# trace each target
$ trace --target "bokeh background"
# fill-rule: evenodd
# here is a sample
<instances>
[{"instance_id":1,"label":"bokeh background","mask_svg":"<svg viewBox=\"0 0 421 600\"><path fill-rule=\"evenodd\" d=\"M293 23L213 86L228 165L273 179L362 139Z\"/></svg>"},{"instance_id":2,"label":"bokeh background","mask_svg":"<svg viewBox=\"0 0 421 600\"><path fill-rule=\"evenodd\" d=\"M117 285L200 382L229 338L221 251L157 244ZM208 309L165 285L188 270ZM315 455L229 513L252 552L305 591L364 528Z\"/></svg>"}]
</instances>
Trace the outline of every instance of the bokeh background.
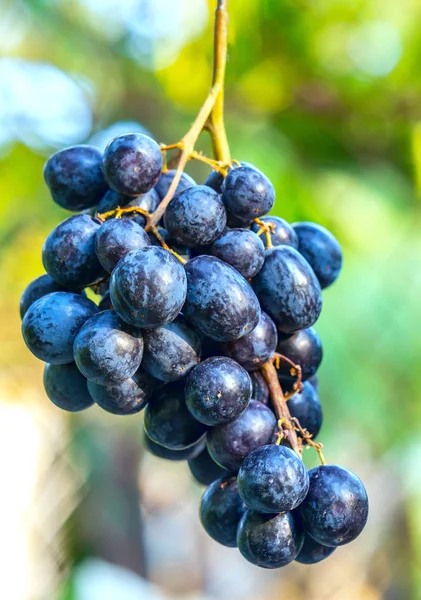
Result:
<instances>
[{"instance_id":1,"label":"bokeh background","mask_svg":"<svg viewBox=\"0 0 421 600\"><path fill-rule=\"evenodd\" d=\"M421 122L421 3L408 0L230 0L230 42L226 98L227 126L234 158L253 162L271 178L278 192L274 213L290 220L315 220L330 228L344 246L345 260L341 279L325 293L324 311L317 325L326 353L319 374L326 422L321 436L329 462L337 462L357 471L368 487L372 511L366 530L356 542L337 551L327 562L310 568L294 564L279 572L262 571L243 561L235 550L220 547L201 532L196 513L201 491L184 465L168 463L144 454L141 443L142 416L118 418L95 408L72 418L50 405L42 389L42 364L27 352L20 336L19 297L26 284L42 272L41 247L46 234L68 214L51 201L42 177L42 166L49 153L65 146L89 140L100 146L119 133L145 126L159 142L174 143L187 130L210 86L213 0L0 0L0 456L0 597L10 600L111 600L220 599L262 600L285 597L291 600L415 600L421 598L421 281L420 188ZM188 171L201 182L207 175L203 165L189 165ZM198 148L210 151L209 141L204 134Z\"/></svg>"}]
</instances>

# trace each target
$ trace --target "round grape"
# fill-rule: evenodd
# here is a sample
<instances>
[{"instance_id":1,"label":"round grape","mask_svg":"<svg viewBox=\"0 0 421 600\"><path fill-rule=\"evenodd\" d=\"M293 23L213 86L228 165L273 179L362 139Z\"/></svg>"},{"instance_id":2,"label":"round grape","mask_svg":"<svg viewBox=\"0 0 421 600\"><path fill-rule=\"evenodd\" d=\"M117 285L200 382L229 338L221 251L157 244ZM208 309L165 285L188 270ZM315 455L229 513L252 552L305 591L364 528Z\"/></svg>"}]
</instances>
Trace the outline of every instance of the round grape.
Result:
<instances>
[{"instance_id":1,"label":"round grape","mask_svg":"<svg viewBox=\"0 0 421 600\"><path fill-rule=\"evenodd\" d=\"M252 395L253 399L262 403L266 405L270 404L270 398L269 389L265 380L263 376L260 371L254 371L250 372L250 376L252 383L252 389L253 387Z\"/></svg>"},{"instance_id":2,"label":"round grape","mask_svg":"<svg viewBox=\"0 0 421 600\"><path fill-rule=\"evenodd\" d=\"M97 230L95 244L97 257L105 270L111 273L120 259L132 250L143 248L150 245L149 235L136 222L125 219L111 219L107 221Z\"/></svg>"},{"instance_id":3,"label":"round grape","mask_svg":"<svg viewBox=\"0 0 421 600\"><path fill-rule=\"evenodd\" d=\"M31 305L40 298L50 293L60 291L69 291L67 288L55 282L48 274L44 274L31 282L26 288L21 296L20 305L20 314L22 319Z\"/></svg>"},{"instance_id":4,"label":"round grape","mask_svg":"<svg viewBox=\"0 0 421 600\"><path fill-rule=\"evenodd\" d=\"M295 560L300 563L308 565L315 564L327 558L335 551L336 547L327 547L320 544L314 540L307 534L305 534L304 539L304 543L302 548Z\"/></svg>"},{"instance_id":5,"label":"round grape","mask_svg":"<svg viewBox=\"0 0 421 600\"><path fill-rule=\"evenodd\" d=\"M321 363L323 355L323 351L321 341L316 331L313 327L300 330L291 336L280 336L276 350L280 354L287 357L294 363L301 367L303 381L307 380L315 374ZM290 374L291 366L285 361L281 361L278 371L278 377L281 383L290 384L295 383L296 377Z\"/></svg>"},{"instance_id":6,"label":"round grape","mask_svg":"<svg viewBox=\"0 0 421 600\"><path fill-rule=\"evenodd\" d=\"M225 233L214 242L211 249L212 255L231 265L247 279L254 277L259 272L263 265L265 257L264 246L262 242L256 234L246 229L231 229Z\"/></svg>"},{"instance_id":7,"label":"round grape","mask_svg":"<svg viewBox=\"0 0 421 600\"><path fill-rule=\"evenodd\" d=\"M323 289L331 285L338 277L342 267L342 250L339 243L332 233L320 225L313 223L302 222L292 224L298 238L298 249L311 266L317 277L321 287Z\"/></svg>"},{"instance_id":8,"label":"round grape","mask_svg":"<svg viewBox=\"0 0 421 600\"><path fill-rule=\"evenodd\" d=\"M293 333L298 330L309 327L315 323L321 313L322 301L321 289L317 279L307 262L295 249L289 246L277 246L266 250L265 265L252 281L253 288L259 299L263 310L268 313L275 323L279 331L286 333Z\"/></svg>"},{"instance_id":9,"label":"round grape","mask_svg":"<svg viewBox=\"0 0 421 600\"><path fill-rule=\"evenodd\" d=\"M237 528L241 518L244 513L245 508L238 494L236 478L228 475L217 480L210 484L203 494L200 506L200 519L203 527L210 537L222 545L229 547L237 547L236 537Z\"/></svg>"},{"instance_id":10,"label":"round grape","mask_svg":"<svg viewBox=\"0 0 421 600\"><path fill-rule=\"evenodd\" d=\"M144 330L143 334L145 346L142 366L153 376L163 381L175 381L187 375L200 361L201 343L199 337L183 316L179 315L173 322L154 329Z\"/></svg>"},{"instance_id":11,"label":"round grape","mask_svg":"<svg viewBox=\"0 0 421 600\"><path fill-rule=\"evenodd\" d=\"M161 248L150 246L139 250L133 250L120 260L112 274L110 282L110 293L113 306L122 319L134 326L145 328L157 328L174 320L182 309L186 297L187 285L186 275L182 265L170 252Z\"/></svg>"},{"instance_id":12,"label":"round grape","mask_svg":"<svg viewBox=\"0 0 421 600\"><path fill-rule=\"evenodd\" d=\"M44 387L48 397L57 407L70 412L78 412L86 409L93 405L93 401L88 391L86 378L80 373L74 362L60 365L46 363L44 371Z\"/></svg>"},{"instance_id":13,"label":"round grape","mask_svg":"<svg viewBox=\"0 0 421 600\"><path fill-rule=\"evenodd\" d=\"M157 385L157 381L140 367L132 377L119 384L100 385L92 381L88 381L88 390L95 403L108 412L117 415L128 415L138 413L145 407Z\"/></svg>"},{"instance_id":14,"label":"round grape","mask_svg":"<svg viewBox=\"0 0 421 600\"><path fill-rule=\"evenodd\" d=\"M208 337L218 341L229 341L237 339L253 331L259 320L261 312L258 300L249 284L235 269L215 257L205 256L199 256L186 263L185 268L188 283L186 300L183 309L184 316L199 330Z\"/></svg>"},{"instance_id":15,"label":"round grape","mask_svg":"<svg viewBox=\"0 0 421 600\"><path fill-rule=\"evenodd\" d=\"M288 406L291 416L297 418L301 426L308 431L312 435L312 439L316 438L321 428L323 419L322 407L316 390L310 382L306 381L304 383L302 391L295 393L288 401Z\"/></svg>"},{"instance_id":16,"label":"round grape","mask_svg":"<svg viewBox=\"0 0 421 600\"><path fill-rule=\"evenodd\" d=\"M232 215L244 221L251 223L254 219L266 214L272 209L275 198L275 192L273 186L267 177L261 172L254 167L248 166L240 166L229 171L224 181L222 188L222 198L225 205Z\"/></svg>"},{"instance_id":17,"label":"round grape","mask_svg":"<svg viewBox=\"0 0 421 600\"><path fill-rule=\"evenodd\" d=\"M164 215L164 224L171 238L180 244L189 247L211 244L224 230L226 225L226 212L220 196L209 187L201 185L187 188L172 199Z\"/></svg>"},{"instance_id":18,"label":"round grape","mask_svg":"<svg viewBox=\"0 0 421 600\"><path fill-rule=\"evenodd\" d=\"M309 473L310 483L308 495L299 510L302 517L305 530L313 539L323 545L336 547L346 544L354 540L362 531L367 521L368 515L368 500L366 491L360 479L353 473L347 469L336 465L325 465L313 468Z\"/></svg>"},{"instance_id":19,"label":"round grape","mask_svg":"<svg viewBox=\"0 0 421 600\"><path fill-rule=\"evenodd\" d=\"M85 145L80 145L67 148L52 155L47 161L44 168L44 177L54 201L63 208L73 211L85 210L96 205L107 190L107 185L102 172L102 154L96 147Z\"/></svg>"},{"instance_id":20,"label":"round grape","mask_svg":"<svg viewBox=\"0 0 421 600\"><path fill-rule=\"evenodd\" d=\"M188 461L189 468L193 476L197 482L203 485L209 485L215 480L227 475L229 473L224 469L216 464L210 456L207 449L205 447L202 452L197 456Z\"/></svg>"},{"instance_id":21,"label":"round grape","mask_svg":"<svg viewBox=\"0 0 421 600\"><path fill-rule=\"evenodd\" d=\"M246 457L238 473L238 485L240 496L247 507L262 513L277 513L292 510L301 504L307 493L309 486L309 478L306 467L302 461L291 449L284 446L272 444L263 446L255 449Z\"/></svg>"},{"instance_id":22,"label":"round grape","mask_svg":"<svg viewBox=\"0 0 421 600\"><path fill-rule=\"evenodd\" d=\"M103 164L104 175L110 187L114 190L122 194L133 196L145 193L152 189L158 181L161 173L163 163L161 151L158 144L149 136L139 133L120 135L110 142L104 151Z\"/></svg>"},{"instance_id":23,"label":"round grape","mask_svg":"<svg viewBox=\"0 0 421 600\"><path fill-rule=\"evenodd\" d=\"M143 352L143 339L140 331L121 320L115 311L110 310L101 312L88 320L80 330L76 337L74 344L74 359L79 369L86 378L103 385L110 384L118 384L123 382L134 375L141 363Z\"/></svg>"},{"instance_id":24,"label":"round grape","mask_svg":"<svg viewBox=\"0 0 421 600\"><path fill-rule=\"evenodd\" d=\"M58 225L48 236L43 246L42 257L44 267L49 275L58 283L72 290L79 290L96 282L107 274L99 262L95 250L95 235L102 225L87 214L80 214L70 217Z\"/></svg>"},{"instance_id":25,"label":"round grape","mask_svg":"<svg viewBox=\"0 0 421 600\"><path fill-rule=\"evenodd\" d=\"M53 292L35 301L27 311L22 322L22 334L25 342L30 351L39 359L52 364L64 364L73 362L73 344L79 330L88 319L98 311L97 306L83 295L66 292Z\"/></svg>"},{"instance_id":26,"label":"round grape","mask_svg":"<svg viewBox=\"0 0 421 600\"><path fill-rule=\"evenodd\" d=\"M155 189L159 196L161 200L165 197L174 178L176 171L175 169L172 169L162 173L157 184L155 185ZM196 186L196 182L187 173L183 172L179 182L173 195L175 195L188 188L194 186Z\"/></svg>"},{"instance_id":27,"label":"round grape","mask_svg":"<svg viewBox=\"0 0 421 600\"><path fill-rule=\"evenodd\" d=\"M153 395L145 411L144 427L147 435L156 443L174 450L182 450L196 443L206 432L206 427L193 418L187 408L185 402L182 388L176 384L170 384Z\"/></svg>"},{"instance_id":28,"label":"round grape","mask_svg":"<svg viewBox=\"0 0 421 600\"><path fill-rule=\"evenodd\" d=\"M246 408L251 398L252 389L250 377L243 367L230 358L222 357L212 357L202 362L194 368L188 377L185 388L185 397L187 406L192 415L199 421L207 425L217 425L229 422L238 417Z\"/></svg>"},{"instance_id":29,"label":"round grape","mask_svg":"<svg viewBox=\"0 0 421 600\"><path fill-rule=\"evenodd\" d=\"M144 445L147 451L156 457L172 461L187 461L193 459L202 452L206 444L206 437L204 436L195 444L183 450L176 450L167 448L154 442L144 433L143 440L144 438Z\"/></svg>"},{"instance_id":30,"label":"round grape","mask_svg":"<svg viewBox=\"0 0 421 600\"><path fill-rule=\"evenodd\" d=\"M290 512L285 512L277 515L271 514L262 514L247 509L238 526L237 539L238 548L245 559L257 566L269 569L279 568L285 566L293 561L299 553L303 544L303 534L300 522L296 515Z\"/></svg>"}]
</instances>

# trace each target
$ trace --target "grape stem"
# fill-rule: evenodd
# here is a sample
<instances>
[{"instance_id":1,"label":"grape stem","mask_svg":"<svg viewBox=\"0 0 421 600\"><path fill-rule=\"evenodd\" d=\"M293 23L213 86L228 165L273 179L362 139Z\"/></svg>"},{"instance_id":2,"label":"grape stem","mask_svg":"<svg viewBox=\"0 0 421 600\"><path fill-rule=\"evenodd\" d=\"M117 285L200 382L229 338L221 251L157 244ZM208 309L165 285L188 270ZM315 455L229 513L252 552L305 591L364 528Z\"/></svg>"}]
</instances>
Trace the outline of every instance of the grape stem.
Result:
<instances>
[{"instance_id":1,"label":"grape stem","mask_svg":"<svg viewBox=\"0 0 421 600\"><path fill-rule=\"evenodd\" d=\"M268 361L261 368L262 374L268 386L271 400L278 420L278 426L283 436L289 443L294 451L301 457L302 455L302 442L298 438L295 425L292 420L283 391L279 382L276 369L272 361Z\"/></svg>"},{"instance_id":2,"label":"grape stem","mask_svg":"<svg viewBox=\"0 0 421 600\"><path fill-rule=\"evenodd\" d=\"M179 142L166 146L161 146L161 150L165 153L170 150L178 150L180 153L176 172L167 193L156 209L147 220L145 229L150 232L158 224L175 193L183 172L188 161L199 156L195 151L195 146L198 139L203 130L208 130L211 136L215 163L212 164L213 168L219 162L218 169L226 170L231 163L231 157L224 122L224 86L228 40L228 0L217 0L217 6L215 14L214 39L214 53L213 84L207 97L190 129Z\"/></svg>"}]
</instances>

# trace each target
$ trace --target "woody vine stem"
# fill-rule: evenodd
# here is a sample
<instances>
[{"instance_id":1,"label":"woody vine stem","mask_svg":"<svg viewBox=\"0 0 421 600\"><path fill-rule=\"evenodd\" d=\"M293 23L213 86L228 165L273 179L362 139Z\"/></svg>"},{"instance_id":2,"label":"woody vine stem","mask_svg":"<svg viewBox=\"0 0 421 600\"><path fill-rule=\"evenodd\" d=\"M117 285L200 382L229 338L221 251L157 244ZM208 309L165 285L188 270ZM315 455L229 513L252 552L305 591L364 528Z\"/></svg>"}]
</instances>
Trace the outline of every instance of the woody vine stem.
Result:
<instances>
[{"instance_id":1,"label":"woody vine stem","mask_svg":"<svg viewBox=\"0 0 421 600\"><path fill-rule=\"evenodd\" d=\"M119 218L126 213L140 213L146 217L145 231L153 232L163 247L173 253L182 263L186 262L167 245L159 233L157 226L175 193L187 163L191 160L197 160L205 163L225 176L230 166L238 161L232 160L224 122L224 88L228 41L228 0L217 0L214 30L214 58L212 87L195 120L186 134L177 143L161 146L164 162L164 171L167 167L167 153L173 151L177 152L176 161L177 166L175 174L167 193L153 213L149 213L138 207L118 208L112 211L97 215L98 219ZM298 378L292 392L301 390L301 368L297 365L293 365L287 358L276 354L272 359L261 367L261 371L269 388L270 396L278 421L278 444L284 438L301 458L304 440L308 446L315 447L323 464L322 444L313 442L309 433L301 427L298 421L291 417L287 403L288 395L284 395L278 379L274 362L285 360L290 363L291 373ZM213 158L207 157L194 149L201 133L206 130L210 133L213 150ZM259 226L258 235L265 233L267 248L272 246L270 225L259 219L254 220Z\"/></svg>"}]
</instances>

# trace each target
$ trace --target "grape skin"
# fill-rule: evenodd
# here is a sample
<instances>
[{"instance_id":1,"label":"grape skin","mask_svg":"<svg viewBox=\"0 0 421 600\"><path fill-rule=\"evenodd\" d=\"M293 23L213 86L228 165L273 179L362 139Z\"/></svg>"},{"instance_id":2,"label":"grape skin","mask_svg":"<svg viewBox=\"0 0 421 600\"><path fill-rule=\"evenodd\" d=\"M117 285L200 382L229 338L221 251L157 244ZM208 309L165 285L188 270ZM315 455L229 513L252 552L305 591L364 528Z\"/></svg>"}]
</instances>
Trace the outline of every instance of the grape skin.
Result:
<instances>
[{"instance_id":1,"label":"grape skin","mask_svg":"<svg viewBox=\"0 0 421 600\"><path fill-rule=\"evenodd\" d=\"M258 323L252 332L237 340L223 344L223 353L236 361L248 371L254 371L258 369L272 357L277 346L278 338L276 327L274 323L266 313L262 312Z\"/></svg>"},{"instance_id":2,"label":"grape skin","mask_svg":"<svg viewBox=\"0 0 421 600\"><path fill-rule=\"evenodd\" d=\"M76 292L96 282L105 276L106 272L98 260L95 250L95 235L102 225L88 215L81 214L70 217L58 225L49 235L44 244L42 252L42 258L45 270L56 282Z\"/></svg>"},{"instance_id":3,"label":"grape skin","mask_svg":"<svg viewBox=\"0 0 421 600\"><path fill-rule=\"evenodd\" d=\"M226 213L223 202L218 194L206 186L201 185L187 188L172 199L164 215L164 223L170 237L179 244L187 247L191 247L211 244L224 230L226 226Z\"/></svg>"},{"instance_id":4,"label":"grape skin","mask_svg":"<svg viewBox=\"0 0 421 600\"><path fill-rule=\"evenodd\" d=\"M336 549L335 547L327 547L320 544L313 539L307 534L305 534L304 539L304 543L302 548L295 560L300 563L308 565L315 564L329 557Z\"/></svg>"},{"instance_id":5,"label":"grape skin","mask_svg":"<svg viewBox=\"0 0 421 600\"><path fill-rule=\"evenodd\" d=\"M122 194L133 196L145 193L152 189L158 181L161 173L163 161L159 146L153 139L146 135L138 133L120 135L110 142L104 151L103 162L103 169L105 177L110 188Z\"/></svg>"},{"instance_id":6,"label":"grape skin","mask_svg":"<svg viewBox=\"0 0 421 600\"><path fill-rule=\"evenodd\" d=\"M263 513L278 513L292 510L301 504L307 493L309 486L309 476L303 462L291 449L284 446L272 444L259 447L252 451L245 459L238 473L238 486L240 495L247 508Z\"/></svg>"},{"instance_id":7,"label":"grape skin","mask_svg":"<svg viewBox=\"0 0 421 600\"><path fill-rule=\"evenodd\" d=\"M244 460L254 449L272 442L277 424L276 417L270 409L261 403L251 399L246 409L239 417L229 423L214 427L208 432L207 441L207 447L210 455L215 462L229 471L238 472Z\"/></svg>"},{"instance_id":8,"label":"grape skin","mask_svg":"<svg viewBox=\"0 0 421 600\"><path fill-rule=\"evenodd\" d=\"M107 185L102 172L102 154L96 147L85 145L80 145L67 148L57 152L48 159L44 168L44 177L54 201L65 209L76 211L87 209L96 205L107 190Z\"/></svg>"},{"instance_id":9,"label":"grape skin","mask_svg":"<svg viewBox=\"0 0 421 600\"><path fill-rule=\"evenodd\" d=\"M297 235L298 241L298 249L311 266L315 273L323 290L335 282L342 268L342 250L339 243L330 231L318 224L307 222L302 222L298 223L294 223L293 227Z\"/></svg>"},{"instance_id":10,"label":"grape skin","mask_svg":"<svg viewBox=\"0 0 421 600\"><path fill-rule=\"evenodd\" d=\"M292 334L298 330L309 327L315 323L320 314L322 306L322 298L320 285L314 273L309 265L297 250L289 246L276 246L266 250L265 264L252 282L252 286L260 301L263 310L268 313L275 323L279 331Z\"/></svg>"},{"instance_id":11,"label":"grape skin","mask_svg":"<svg viewBox=\"0 0 421 600\"><path fill-rule=\"evenodd\" d=\"M132 250L143 248L150 245L150 239L146 232L136 222L125 219L110 219L103 224L96 232L95 247L97 256L104 269L110 274L121 258Z\"/></svg>"},{"instance_id":12,"label":"grape skin","mask_svg":"<svg viewBox=\"0 0 421 600\"><path fill-rule=\"evenodd\" d=\"M217 425L229 422L238 417L246 408L251 398L252 388L249 375L239 364L227 357L212 357L202 362L193 369L187 379L185 387L185 398L188 409L195 418L206 425Z\"/></svg>"},{"instance_id":13,"label":"grape skin","mask_svg":"<svg viewBox=\"0 0 421 600\"><path fill-rule=\"evenodd\" d=\"M186 297L187 287L186 275L182 265L170 252L161 248L151 246L138 250L133 250L120 260L112 274L110 282L110 294L113 307L122 319L134 326L144 328L154 328L159 327L175 320L182 308Z\"/></svg>"},{"instance_id":14,"label":"grape skin","mask_svg":"<svg viewBox=\"0 0 421 600\"><path fill-rule=\"evenodd\" d=\"M87 381L77 368L74 362L60 365L47 363L45 366L43 380L45 390L52 403L63 410L71 412L78 412L86 409L93 405L93 400L88 392Z\"/></svg>"},{"instance_id":15,"label":"grape skin","mask_svg":"<svg viewBox=\"0 0 421 600\"><path fill-rule=\"evenodd\" d=\"M143 330L143 336L145 345L142 365L150 374L159 379L166 382L175 381L185 376L200 362L201 344L200 339L195 331L181 314L173 322L155 329Z\"/></svg>"},{"instance_id":16,"label":"grape skin","mask_svg":"<svg viewBox=\"0 0 421 600\"><path fill-rule=\"evenodd\" d=\"M186 299L183 309L184 316L198 329L207 336L217 341L228 341L237 339L253 331L259 320L261 312L258 300L249 284L235 269L215 257L205 256L199 256L189 261L185 266L188 284Z\"/></svg>"},{"instance_id":17,"label":"grape skin","mask_svg":"<svg viewBox=\"0 0 421 600\"><path fill-rule=\"evenodd\" d=\"M20 304L20 315L22 320L31 305L40 298L50 293L60 291L69 291L67 288L54 281L48 274L45 274L33 280L25 289L21 297Z\"/></svg>"},{"instance_id":18,"label":"grape skin","mask_svg":"<svg viewBox=\"0 0 421 600\"><path fill-rule=\"evenodd\" d=\"M277 515L271 514L261 514L255 511L247 510L241 520L238 528L237 537L238 548L243 556L251 563L264 568L273 569L285 566L294 560L301 550L304 538L301 525L298 516L291 512L285 512Z\"/></svg>"},{"instance_id":19,"label":"grape skin","mask_svg":"<svg viewBox=\"0 0 421 600\"><path fill-rule=\"evenodd\" d=\"M206 427L192 417L186 406L183 393L183 388L175 384L169 384L168 386L154 394L145 410L145 416L144 423L145 431L151 440L173 450L183 450L196 443L206 432Z\"/></svg>"},{"instance_id":20,"label":"grape skin","mask_svg":"<svg viewBox=\"0 0 421 600\"><path fill-rule=\"evenodd\" d=\"M272 184L266 176L254 167L248 166L240 166L229 171L224 181L222 188L222 198L225 205L232 215L243 221L250 223L256 218L266 214L272 209L275 198L275 192Z\"/></svg>"},{"instance_id":21,"label":"grape skin","mask_svg":"<svg viewBox=\"0 0 421 600\"><path fill-rule=\"evenodd\" d=\"M322 465L309 470L310 484L308 495L299 510L302 517L305 530L314 540L323 545L333 547L344 545L356 539L363 529L367 521L368 515L368 500L366 491L360 479L353 473L347 469L336 465Z\"/></svg>"},{"instance_id":22,"label":"grape skin","mask_svg":"<svg viewBox=\"0 0 421 600\"><path fill-rule=\"evenodd\" d=\"M85 323L76 336L74 344L74 359L79 369L86 378L102 385L111 384L120 384L134 375L140 366L143 354L143 339L140 331L121 320L115 311L111 310L101 312L93 316Z\"/></svg>"},{"instance_id":23,"label":"grape skin","mask_svg":"<svg viewBox=\"0 0 421 600\"><path fill-rule=\"evenodd\" d=\"M202 496L200 507L200 518L202 525L205 530L214 540L223 545L229 547L237 547L236 537L238 524L244 512L245 508L239 496L237 486L236 478L228 475L211 483Z\"/></svg>"},{"instance_id":24,"label":"grape skin","mask_svg":"<svg viewBox=\"0 0 421 600\"><path fill-rule=\"evenodd\" d=\"M309 381L304 382L302 391L295 393L288 401L288 406L291 416L297 418L301 426L311 434L313 440L316 438L321 428L323 419L322 407L318 395L317 391Z\"/></svg>"},{"instance_id":25,"label":"grape skin","mask_svg":"<svg viewBox=\"0 0 421 600\"><path fill-rule=\"evenodd\" d=\"M212 255L231 265L247 279L254 277L259 272L263 265L265 257L264 246L259 237L249 230L245 229L230 229L222 235L212 244L211 251Z\"/></svg>"},{"instance_id":26,"label":"grape skin","mask_svg":"<svg viewBox=\"0 0 421 600\"><path fill-rule=\"evenodd\" d=\"M106 411L116 415L128 415L135 414L144 409L158 383L158 382L140 367L132 377L119 384L115 384L101 385L92 381L88 381L88 389L93 401Z\"/></svg>"},{"instance_id":27,"label":"grape skin","mask_svg":"<svg viewBox=\"0 0 421 600\"><path fill-rule=\"evenodd\" d=\"M53 292L35 301L27 311L22 322L22 335L29 350L39 359L52 364L64 364L73 362L73 343L78 332L87 320L98 311L96 305L84 296L67 292Z\"/></svg>"},{"instance_id":28,"label":"grape skin","mask_svg":"<svg viewBox=\"0 0 421 600\"><path fill-rule=\"evenodd\" d=\"M216 464L210 456L206 446L199 455L189 460L188 463L189 468L195 480L200 484L208 486L215 480L227 475L229 473L224 469Z\"/></svg>"}]
</instances>

